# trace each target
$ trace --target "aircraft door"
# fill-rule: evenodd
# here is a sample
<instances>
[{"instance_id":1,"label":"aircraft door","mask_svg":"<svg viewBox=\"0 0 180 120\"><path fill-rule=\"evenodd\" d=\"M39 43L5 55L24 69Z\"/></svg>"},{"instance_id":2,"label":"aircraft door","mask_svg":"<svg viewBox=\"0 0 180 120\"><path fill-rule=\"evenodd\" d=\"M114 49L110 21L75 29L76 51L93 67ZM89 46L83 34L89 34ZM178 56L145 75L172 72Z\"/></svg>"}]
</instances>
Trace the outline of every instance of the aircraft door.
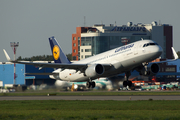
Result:
<instances>
[{"instance_id":1,"label":"aircraft door","mask_svg":"<svg viewBox=\"0 0 180 120\"><path fill-rule=\"evenodd\" d=\"M145 53L146 51L146 45L145 43L142 47L142 52Z\"/></svg>"},{"instance_id":2,"label":"aircraft door","mask_svg":"<svg viewBox=\"0 0 180 120\"><path fill-rule=\"evenodd\" d=\"M134 48L134 55L137 55L138 53L138 44L136 44Z\"/></svg>"}]
</instances>

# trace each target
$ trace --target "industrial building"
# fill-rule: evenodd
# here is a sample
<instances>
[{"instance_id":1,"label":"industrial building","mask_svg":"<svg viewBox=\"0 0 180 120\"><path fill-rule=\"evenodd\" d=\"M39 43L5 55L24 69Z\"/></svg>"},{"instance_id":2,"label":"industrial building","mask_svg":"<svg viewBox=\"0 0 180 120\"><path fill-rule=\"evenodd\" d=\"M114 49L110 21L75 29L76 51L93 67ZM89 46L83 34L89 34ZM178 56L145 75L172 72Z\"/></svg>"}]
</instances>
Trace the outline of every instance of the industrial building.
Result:
<instances>
[{"instance_id":1,"label":"industrial building","mask_svg":"<svg viewBox=\"0 0 180 120\"><path fill-rule=\"evenodd\" d=\"M40 69L37 67L31 65L17 64L16 65L16 75L15 84L14 81L14 64L8 62L6 63L1 63L0 66L0 78L1 86L5 86L10 87L14 85L12 84L19 85L27 85L25 86L34 85L39 85L43 84L54 85L55 80L54 79L50 79L48 75L27 75L24 73L44 73L48 72L49 73L53 71L55 69L51 68L44 68Z\"/></svg>"},{"instance_id":2,"label":"industrial building","mask_svg":"<svg viewBox=\"0 0 180 120\"><path fill-rule=\"evenodd\" d=\"M155 41L162 47L164 51L160 58L162 58L167 59L165 58L171 59L173 58L171 48L173 44L172 34L173 36L172 29L173 29L171 25L167 24L159 24L155 21L150 24L141 24L143 23L133 24L132 22L128 22L127 25L123 25L119 26L111 24L108 26L103 25L105 24L97 24L91 27L76 27L76 33L72 35L72 54L73 60L79 60L84 59L93 55L95 55L106 51L123 45L143 39L151 39Z\"/></svg>"}]
</instances>

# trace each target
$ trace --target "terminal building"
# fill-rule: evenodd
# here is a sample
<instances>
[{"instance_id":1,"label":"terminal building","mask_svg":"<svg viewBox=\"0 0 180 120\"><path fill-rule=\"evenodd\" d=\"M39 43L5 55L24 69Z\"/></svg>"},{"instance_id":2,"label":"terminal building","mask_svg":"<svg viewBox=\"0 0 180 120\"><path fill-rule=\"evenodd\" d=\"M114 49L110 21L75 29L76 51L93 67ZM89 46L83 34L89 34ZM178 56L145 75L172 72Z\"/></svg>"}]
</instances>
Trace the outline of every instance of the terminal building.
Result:
<instances>
[{"instance_id":1,"label":"terminal building","mask_svg":"<svg viewBox=\"0 0 180 120\"><path fill-rule=\"evenodd\" d=\"M134 24L132 22L128 22L127 25L123 25L119 26L111 24L108 26L103 25L105 24L95 24L94 26L90 27L76 27L76 33L72 35L72 56L73 60L80 60L112 49L133 42L143 39L150 39L155 41L162 47L164 52L161 56L161 58L166 59L171 59L173 58L171 48L173 44L173 40L172 35L173 35L172 26L168 24L159 24L155 21L150 24L144 24L140 23Z\"/></svg>"}]
</instances>

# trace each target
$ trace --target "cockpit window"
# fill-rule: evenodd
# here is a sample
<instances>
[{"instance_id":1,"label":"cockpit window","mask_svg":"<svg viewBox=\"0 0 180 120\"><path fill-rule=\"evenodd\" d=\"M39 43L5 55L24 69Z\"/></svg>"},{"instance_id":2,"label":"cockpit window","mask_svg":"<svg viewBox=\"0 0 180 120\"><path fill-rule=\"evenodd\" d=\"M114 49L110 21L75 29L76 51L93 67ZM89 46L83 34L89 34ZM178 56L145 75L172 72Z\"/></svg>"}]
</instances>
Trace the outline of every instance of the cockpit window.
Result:
<instances>
[{"instance_id":1,"label":"cockpit window","mask_svg":"<svg viewBox=\"0 0 180 120\"><path fill-rule=\"evenodd\" d=\"M142 46L144 47L155 45L159 45L156 43L147 43Z\"/></svg>"},{"instance_id":2,"label":"cockpit window","mask_svg":"<svg viewBox=\"0 0 180 120\"><path fill-rule=\"evenodd\" d=\"M148 43L151 45L157 45L154 43Z\"/></svg>"}]
</instances>

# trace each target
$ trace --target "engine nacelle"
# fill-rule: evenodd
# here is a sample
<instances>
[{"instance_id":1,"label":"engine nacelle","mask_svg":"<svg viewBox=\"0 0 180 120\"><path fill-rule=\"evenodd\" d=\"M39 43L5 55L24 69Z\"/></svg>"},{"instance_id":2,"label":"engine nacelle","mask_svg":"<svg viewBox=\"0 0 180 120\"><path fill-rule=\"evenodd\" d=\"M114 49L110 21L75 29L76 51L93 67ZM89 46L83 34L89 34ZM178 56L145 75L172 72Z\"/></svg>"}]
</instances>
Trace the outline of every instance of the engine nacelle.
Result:
<instances>
[{"instance_id":1,"label":"engine nacelle","mask_svg":"<svg viewBox=\"0 0 180 120\"><path fill-rule=\"evenodd\" d=\"M50 75L48 76L52 79L60 80L59 74L53 74L55 75Z\"/></svg>"},{"instance_id":2,"label":"engine nacelle","mask_svg":"<svg viewBox=\"0 0 180 120\"><path fill-rule=\"evenodd\" d=\"M97 77L103 74L104 72L104 67L100 64L94 64L90 66L85 70L85 75L91 78L96 77L97 75Z\"/></svg>"},{"instance_id":3,"label":"engine nacelle","mask_svg":"<svg viewBox=\"0 0 180 120\"><path fill-rule=\"evenodd\" d=\"M160 69L158 64L154 63L149 63L149 64L144 66L142 69L138 70L141 76L142 75L147 76L151 76L155 75L159 72L159 68Z\"/></svg>"}]
</instances>

